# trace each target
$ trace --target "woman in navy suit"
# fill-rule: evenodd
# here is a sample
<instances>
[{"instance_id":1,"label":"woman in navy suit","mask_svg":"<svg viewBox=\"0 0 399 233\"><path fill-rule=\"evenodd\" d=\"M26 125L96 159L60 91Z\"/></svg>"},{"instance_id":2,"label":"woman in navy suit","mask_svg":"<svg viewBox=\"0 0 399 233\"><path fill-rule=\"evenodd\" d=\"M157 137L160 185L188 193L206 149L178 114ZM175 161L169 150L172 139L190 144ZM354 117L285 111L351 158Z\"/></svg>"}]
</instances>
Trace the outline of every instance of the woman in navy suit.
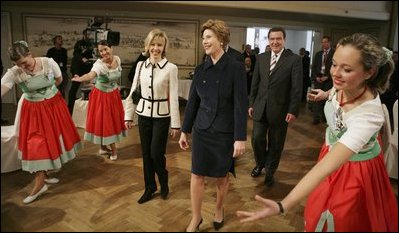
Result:
<instances>
[{"instance_id":1,"label":"woman in navy suit","mask_svg":"<svg viewBox=\"0 0 399 233\"><path fill-rule=\"evenodd\" d=\"M205 186L204 181L205 176L217 178L216 188L217 192L215 213L213 224L216 231L224 225L224 217L223 202L228 190L229 182L229 170L234 176L234 157L241 155L245 152L245 148L247 121L246 109L248 108L248 101L246 87L246 75L243 63L238 61L230 56L224 51L229 41L229 30L223 21L210 19L202 25L201 31L205 53L210 57L202 64L196 67L188 101L185 111L185 116L182 127L182 131L179 142L181 149L186 150L189 146L187 135L192 132L192 148L191 193L192 219L186 230L191 231L198 230L202 221L201 208Z\"/></svg>"}]
</instances>

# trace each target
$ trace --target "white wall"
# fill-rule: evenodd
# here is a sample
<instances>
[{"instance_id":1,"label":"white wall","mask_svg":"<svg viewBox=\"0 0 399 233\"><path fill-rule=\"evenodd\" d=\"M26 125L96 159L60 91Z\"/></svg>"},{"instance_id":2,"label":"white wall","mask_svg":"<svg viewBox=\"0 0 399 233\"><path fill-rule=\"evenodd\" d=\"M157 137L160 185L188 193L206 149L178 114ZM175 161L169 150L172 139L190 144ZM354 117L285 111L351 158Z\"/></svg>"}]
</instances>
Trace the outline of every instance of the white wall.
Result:
<instances>
[{"instance_id":1,"label":"white wall","mask_svg":"<svg viewBox=\"0 0 399 233\"><path fill-rule=\"evenodd\" d=\"M291 30L286 30L286 45L285 47L292 50L295 54L298 54L299 53L299 49L303 47L306 48L307 40L306 42L307 35L307 31Z\"/></svg>"},{"instance_id":2,"label":"white wall","mask_svg":"<svg viewBox=\"0 0 399 233\"><path fill-rule=\"evenodd\" d=\"M166 1L172 3L203 6L209 6L230 7L244 9L254 9L274 11L289 12L314 14L325 15L346 17L367 19L384 20L390 20L390 8L392 5L391 1Z\"/></svg>"}]
</instances>

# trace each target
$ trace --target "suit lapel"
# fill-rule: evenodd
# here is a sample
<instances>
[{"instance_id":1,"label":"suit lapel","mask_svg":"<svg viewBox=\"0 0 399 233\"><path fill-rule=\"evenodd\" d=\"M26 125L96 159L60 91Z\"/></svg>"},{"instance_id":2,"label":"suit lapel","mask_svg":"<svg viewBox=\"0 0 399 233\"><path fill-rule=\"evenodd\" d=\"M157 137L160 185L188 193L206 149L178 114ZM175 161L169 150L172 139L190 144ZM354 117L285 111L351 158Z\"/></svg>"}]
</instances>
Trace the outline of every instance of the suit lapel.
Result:
<instances>
[{"instance_id":1,"label":"suit lapel","mask_svg":"<svg viewBox=\"0 0 399 233\"><path fill-rule=\"evenodd\" d=\"M281 55L281 56L276 64L276 65L272 71L271 71L269 76L271 77L281 66L283 63L284 65L284 61L286 58L287 52L286 54L286 49L284 49L284 50ZM269 69L270 67L270 62L269 63ZM270 61L270 57L269 60Z\"/></svg>"},{"instance_id":2,"label":"suit lapel","mask_svg":"<svg viewBox=\"0 0 399 233\"><path fill-rule=\"evenodd\" d=\"M270 66L271 56L270 52L266 52L265 54L264 52L263 61L264 59L265 68L266 69L262 70L262 72L267 80L268 76L269 78L269 74ZM260 60L259 62L261 62Z\"/></svg>"}]
</instances>

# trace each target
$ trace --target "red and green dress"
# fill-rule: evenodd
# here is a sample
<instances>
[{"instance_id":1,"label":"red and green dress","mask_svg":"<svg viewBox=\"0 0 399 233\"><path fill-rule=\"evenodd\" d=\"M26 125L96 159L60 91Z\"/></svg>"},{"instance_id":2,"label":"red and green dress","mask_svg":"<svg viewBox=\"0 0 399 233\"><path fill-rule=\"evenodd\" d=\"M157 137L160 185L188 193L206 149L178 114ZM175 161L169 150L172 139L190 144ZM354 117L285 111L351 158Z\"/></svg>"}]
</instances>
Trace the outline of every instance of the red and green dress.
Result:
<instances>
[{"instance_id":1,"label":"red and green dress","mask_svg":"<svg viewBox=\"0 0 399 233\"><path fill-rule=\"evenodd\" d=\"M396 199L393 193L384 163L383 154L377 138L380 129L384 121L384 117L379 96L356 107L348 112L343 112L335 98L336 94L333 88L331 98L325 103L325 111L327 122L329 126L326 131L326 139L319 156L319 160L323 159L335 143L340 142L356 153L352 158L329 176L311 193L307 200L305 211L305 231L332 231L363 232L380 231L387 232L398 231L398 211Z\"/></svg>"},{"instance_id":2,"label":"red and green dress","mask_svg":"<svg viewBox=\"0 0 399 233\"><path fill-rule=\"evenodd\" d=\"M54 77L61 77L61 72L57 64L51 59L42 57L41 59L43 70L34 75L28 75L23 70L16 66L12 67L4 76L1 84L11 88L13 84L18 84L24 93L23 98L24 98L21 109L19 130L18 147L18 155L22 162L22 170L30 172L44 171L56 169L60 169L63 164L75 158L76 153L82 146L81 139L71 118L65 101L55 85Z\"/></svg>"},{"instance_id":3,"label":"red and green dress","mask_svg":"<svg viewBox=\"0 0 399 233\"><path fill-rule=\"evenodd\" d=\"M115 56L119 66L115 69L109 69L103 61L99 59L95 62L92 69L97 75L95 86L91 92L90 92L87 112L86 125L86 131L84 137L84 139L95 144L107 145L118 142L127 136L127 129L124 122L124 110L117 82L120 80L121 74L120 57Z\"/></svg>"}]
</instances>

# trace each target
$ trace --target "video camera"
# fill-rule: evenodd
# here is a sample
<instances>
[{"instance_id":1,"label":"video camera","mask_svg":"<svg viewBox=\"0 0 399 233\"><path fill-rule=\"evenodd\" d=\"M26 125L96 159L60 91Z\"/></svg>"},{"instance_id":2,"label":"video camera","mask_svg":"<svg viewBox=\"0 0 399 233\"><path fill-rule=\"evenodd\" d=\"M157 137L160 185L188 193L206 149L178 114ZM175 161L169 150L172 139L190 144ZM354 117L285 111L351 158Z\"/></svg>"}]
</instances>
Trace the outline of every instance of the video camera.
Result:
<instances>
[{"instance_id":1,"label":"video camera","mask_svg":"<svg viewBox=\"0 0 399 233\"><path fill-rule=\"evenodd\" d=\"M98 41L105 40L112 45L115 46L119 45L120 39L120 32L113 31L108 29L107 27L109 18L103 17L94 17L88 21L88 27L86 30L88 40L89 39L92 44L97 45ZM105 28L101 28L101 27L104 23L106 24Z\"/></svg>"}]
</instances>

